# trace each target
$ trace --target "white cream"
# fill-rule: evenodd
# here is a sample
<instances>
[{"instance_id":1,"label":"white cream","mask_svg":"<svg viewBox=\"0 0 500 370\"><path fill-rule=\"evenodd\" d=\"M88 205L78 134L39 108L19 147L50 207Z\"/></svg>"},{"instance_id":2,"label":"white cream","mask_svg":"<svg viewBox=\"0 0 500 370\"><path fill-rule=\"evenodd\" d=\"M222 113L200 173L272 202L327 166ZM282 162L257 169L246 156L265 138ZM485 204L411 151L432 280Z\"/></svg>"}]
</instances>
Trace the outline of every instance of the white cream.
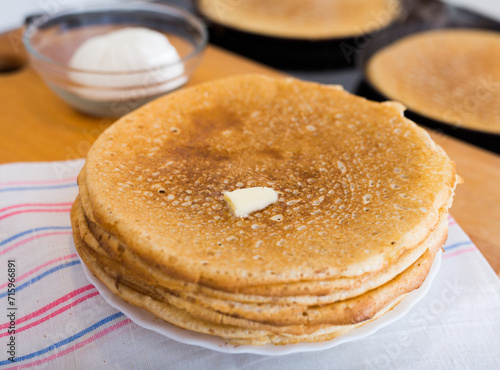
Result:
<instances>
[{"instance_id":1,"label":"white cream","mask_svg":"<svg viewBox=\"0 0 500 370\"><path fill-rule=\"evenodd\" d=\"M83 86L75 87L73 90L83 96L95 100L109 100L139 98L172 90L187 81L183 75L184 69L182 64L174 64L180 61L180 57L175 47L171 45L167 37L159 32L145 28L135 27L129 27L110 32L105 34L89 38L79 46L72 56L69 63L70 68L103 73L96 74L81 72L70 72L70 78L75 82Z\"/></svg>"},{"instance_id":2,"label":"white cream","mask_svg":"<svg viewBox=\"0 0 500 370\"><path fill-rule=\"evenodd\" d=\"M265 208L278 200L278 193L272 189L267 187L253 187L251 188L238 189L231 192L224 192L224 199L236 217L248 217L251 213Z\"/></svg>"}]
</instances>

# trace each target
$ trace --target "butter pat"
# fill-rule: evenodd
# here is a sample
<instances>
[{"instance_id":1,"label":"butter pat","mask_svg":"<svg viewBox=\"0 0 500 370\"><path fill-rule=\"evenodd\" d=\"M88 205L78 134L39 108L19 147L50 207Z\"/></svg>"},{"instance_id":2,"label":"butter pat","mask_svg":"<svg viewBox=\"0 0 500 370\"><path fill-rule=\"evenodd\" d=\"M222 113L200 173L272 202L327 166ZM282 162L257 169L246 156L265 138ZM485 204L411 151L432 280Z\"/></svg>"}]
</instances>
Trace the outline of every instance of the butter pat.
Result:
<instances>
[{"instance_id":1,"label":"butter pat","mask_svg":"<svg viewBox=\"0 0 500 370\"><path fill-rule=\"evenodd\" d=\"M263 187L251 187L253 188L238 189L231 192L224 192L224 199L236 217L248 217L251 213L265 208L278 200L278 193L271 188Z\"/></svg>"}]
</instances>

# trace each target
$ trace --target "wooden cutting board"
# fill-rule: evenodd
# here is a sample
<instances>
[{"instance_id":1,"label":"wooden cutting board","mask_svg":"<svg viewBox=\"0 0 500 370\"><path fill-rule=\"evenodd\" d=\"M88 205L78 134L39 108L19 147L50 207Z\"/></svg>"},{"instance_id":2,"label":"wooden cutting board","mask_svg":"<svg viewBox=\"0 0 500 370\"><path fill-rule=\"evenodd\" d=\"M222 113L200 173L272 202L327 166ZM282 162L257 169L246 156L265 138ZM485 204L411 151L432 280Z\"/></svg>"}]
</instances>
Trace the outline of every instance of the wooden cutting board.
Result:
<instances>
[{"instance_id":1,"label":"wooden cutting board","mask_svg":"<svg viewBox=\"0 0 500 370\"><path fill-rule=\"evenodd\" d=\"M84 157L93 142L101 132L113 123L113 119L94 118L78 113L57 98L27 64L25 53L20 42L20 31L0 35L0 163L27 161L39 161L70 160ZM438 133L431 132L432 138L442 146L457 165L459 174L463 177L465 182L458 187L451 213L478 247L500 277L500 157ZM188 86L222 77L244 73L261 73L272 76L279 76L284 74L213 46L209 46L199 67L188 84ZM1 71L17 64L24 67L7 73Z\"/></svg>"}]
</instances>

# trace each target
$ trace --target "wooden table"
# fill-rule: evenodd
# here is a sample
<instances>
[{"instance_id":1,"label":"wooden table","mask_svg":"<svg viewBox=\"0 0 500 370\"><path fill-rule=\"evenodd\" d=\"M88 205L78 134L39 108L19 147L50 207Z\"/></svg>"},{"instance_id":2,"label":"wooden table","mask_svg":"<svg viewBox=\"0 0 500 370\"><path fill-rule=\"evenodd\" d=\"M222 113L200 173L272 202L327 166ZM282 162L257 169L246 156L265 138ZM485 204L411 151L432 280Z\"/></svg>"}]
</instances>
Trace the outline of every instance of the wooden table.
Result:
<instances>
[{"instance_id":1,"label":"wooden table","mask_svg":"<svg viewBox=\"0 0 500 370\"><path fill-rule=\"evenodd\" d=\"M0 163L27 161L48 161L74 159L84 157L92 143L103 130L111 124L114 120L89 117L76 112L52 94L31 68L25 67L15 72L0 74ZM458 187L451 213L481 251L496 272L500 277L500 157L441 134L430 132L433 137L457 164L459 174L464 178L465 182ZM187 86L214 79L242 73L261 73L273 76L283 75L281 73L209 45L200 66ZM19 30L8 34L0 35L0 69L9 61L14 62L16 58L20 63L25 63L26 57L19 41Z\"/></svg>"}]
</instances>

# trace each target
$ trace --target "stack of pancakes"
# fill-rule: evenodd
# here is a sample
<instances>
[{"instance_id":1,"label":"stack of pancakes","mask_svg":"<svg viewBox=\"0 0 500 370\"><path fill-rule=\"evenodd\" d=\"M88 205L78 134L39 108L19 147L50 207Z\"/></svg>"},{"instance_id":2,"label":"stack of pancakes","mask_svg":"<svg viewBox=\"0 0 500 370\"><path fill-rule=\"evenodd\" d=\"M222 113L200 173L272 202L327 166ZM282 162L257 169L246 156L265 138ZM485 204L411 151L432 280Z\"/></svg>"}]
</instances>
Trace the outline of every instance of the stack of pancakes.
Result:
<instances>
[{"instance_id":1,"label":"stack of pancakes","mask_svg":"<svg viewBox=\"0 0 500 370\"><path fill-rule=\"evenodd\" d=\"M396 103L374 103L350 94L338 87L253 75L215 81L170 94L122 118L102 134L91 149L79 178L79 195L71 211L76 249L91 272L119 297L179 327L224 338L234 344L280 344L331 339L383 314L424 282L435 256L447 237L447 216L457 180L454 164L424 131L402 116L403 107ZM225 203L222 192L257 186L271 187L280 194L277 202L244 218L236 218Z\"/></svg>"}]
</instances>

